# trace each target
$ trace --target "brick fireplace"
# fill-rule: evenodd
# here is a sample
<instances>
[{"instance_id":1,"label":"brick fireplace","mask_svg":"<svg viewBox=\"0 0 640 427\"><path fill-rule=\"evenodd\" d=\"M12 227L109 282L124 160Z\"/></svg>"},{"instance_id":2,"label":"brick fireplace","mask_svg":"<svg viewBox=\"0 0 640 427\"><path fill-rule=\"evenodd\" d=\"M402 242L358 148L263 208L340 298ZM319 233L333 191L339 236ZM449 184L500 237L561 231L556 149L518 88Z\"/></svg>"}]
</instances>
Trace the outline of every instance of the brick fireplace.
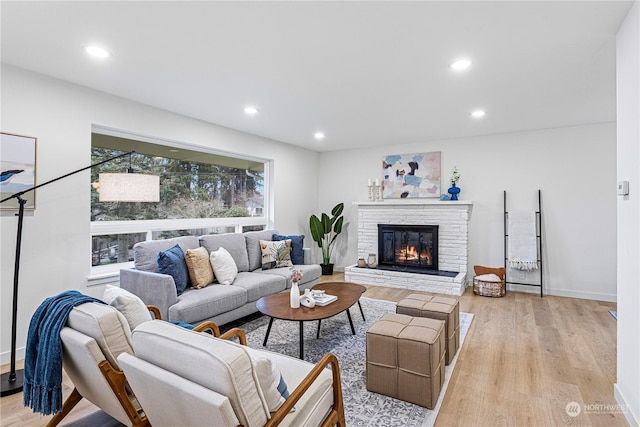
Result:
<instances>
[{"instance_id":1,"label":"brick fireplace","mask_svg":"<svg viewBox=\"0 0 640 427\"><path fill-rule=\"evenodd\" d=\"M379 225L392 224L404 226L423 225L438 226L438 240L436 249L438 270L424 274L411 271L402 271L377 268L362 268L352 265L345 267L345 281L357 283L379 285L455 295L462 295L466 286L468 254L468 224L471 215L472 201L443 201L426 199L410 200L404 200L377 202L357 202L358 214L358 256L366 259L372 252L380 261L378 233Z\"/></svg>"}]
</instances>

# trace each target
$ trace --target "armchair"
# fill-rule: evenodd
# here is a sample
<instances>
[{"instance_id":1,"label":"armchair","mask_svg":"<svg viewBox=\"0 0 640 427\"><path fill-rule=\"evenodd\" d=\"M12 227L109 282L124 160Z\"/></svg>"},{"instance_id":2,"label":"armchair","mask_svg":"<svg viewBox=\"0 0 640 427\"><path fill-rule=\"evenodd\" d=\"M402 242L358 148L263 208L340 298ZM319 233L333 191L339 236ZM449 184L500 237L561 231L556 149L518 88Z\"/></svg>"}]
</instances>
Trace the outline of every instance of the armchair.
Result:
<instances>
[{"instance_id":1,"label":"armchair","mask_svg":"<svg viewBox=\"0 0 640 427\"><path fill-rule=\"evenodd\" d=\"M75 307L69 314L66 325L60 333L63 352L63 366L75 387L70 395L63 403L62 411L54 415L46 426L51 427L58 425L80 400L85 398L122 423L128 426L149 426L148 420L134 396L127 388L126 380L117 362L117 357L122 353L134 353L131 344L131 332L125 317L112 306L94 303L86 303Z\"/></svg>"},{"instance_id":2,"label":"armchair","mask_svg":"<svg viewBox=\"0 0 640 427\"><path fill-rule=\"evenodd\" d=\"M123 353L133 353L131 342L131 332L129 324L122 313L112 306L94 303L85 303L74 308L69 314L66 325L60 333L63 352L63 366L75 387L63 404L62 410L53 416L47 423L47 427L53 427L59 424L80 401L85 398L122 423L128 426L149 426L149 422L137 399L131 391L124 374L120 368L116 357ZM216 336L220 335L218 327L211 322L206 322L193 329L197 331L210 331ZM161 318L158 309L149 305L149 310L153 313L155 318Z\"/></svg>"},{"instance_id":3,"label":"armchair","mask_svg":"<svg viewBox=\"0 0 640 427\"><path fill-rule=\"evenodd\" d=\"M161 321L150 321L140 326L131 334L135 354L123 353L117 359L153 427L182 425L187 426L214 425L219 426L328 426L332 425L345 426L345 420L338 362L333 354L326 355L316 365L276 353L248 348L242 345L244 334L236 329L228 332L220 338L239 336L241 344L192 332ZM279 370L291 394L275 412L270 412L263 383L259 382L255 360L256 354L260 357L267 357Z\"/></svg>"}]
</instances>

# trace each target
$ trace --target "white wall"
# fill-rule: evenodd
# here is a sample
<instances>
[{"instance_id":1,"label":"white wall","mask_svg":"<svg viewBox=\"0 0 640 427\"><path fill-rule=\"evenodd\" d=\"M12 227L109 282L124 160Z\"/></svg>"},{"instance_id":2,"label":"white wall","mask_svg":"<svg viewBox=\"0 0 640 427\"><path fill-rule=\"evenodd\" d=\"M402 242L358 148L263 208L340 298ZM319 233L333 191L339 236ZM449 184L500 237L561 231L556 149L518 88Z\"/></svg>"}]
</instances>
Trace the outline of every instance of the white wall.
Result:
<instances>
[{"instance_id":1,"label":"white wall","mask_svg":"<svg viewBox=\"0 0 640 427\"><path fill-rule=\"evenodd\" d=\"M37 179L40 183L90 164L90 141L92 123L141 134L265 158L274 159L275 227L284 233L307 232L307 217L317 209L317 153L307 150L199 121L3 65L1 78L1 130L7 132L38 137L37 158ZM99 286L86 287L90 270L89 203L89 174L88 170L38 190L35 214L25 217L22 247L17 335L18 359L22 358L29 320L35 309L46 298L67 289L77 289L90 295L101 296L103 287ZM0 301L1 321L1 363L7 363L9 354L14 253L17 221L14 216L1 216L0 221L1 245Z\"/></svg>"},{"instance_id":2,"label":"white wall","mask_svg":"<svg viewBox=\"0 0 640 427\"><path fill-rule=\"evenodd\" d=\"M617 37L617 180L629 180L629 195L625 197L618 197L617 204L618 286L617 369L617 382L615 386L615 394L619 404L628 405L627 418L632 426L640 425L640 256L640 121L640 4L636 2L619 30Z\"/></svg>"},{"instance_id":3,"label":"white wall","mask_svg":"<svg viewBox=\"0 0 640 427\"><path fill-rule=\"evenodd\" d=\"M545 291L551 294L614 301L616 297L616 231L615 122L595 125L461 139L390 146L386 148L373 147L369 149L322 153L320 159L319 209L327 211L338 201L346 201L347 234L340 237L336 268L354 264L358 258L356 209L350 202L367 200L367 178L381 176L381 160L384 155L436 151L442 151L442 183L446 190L453 164L461 170L460 198L474 201L470 226L469 271L475 265L503 266L503 189L508 193L508 210L537 210L537 189L542 191ZM539 288L527 287L528 291L539 292Z\"/></svg>"}]
</instances>

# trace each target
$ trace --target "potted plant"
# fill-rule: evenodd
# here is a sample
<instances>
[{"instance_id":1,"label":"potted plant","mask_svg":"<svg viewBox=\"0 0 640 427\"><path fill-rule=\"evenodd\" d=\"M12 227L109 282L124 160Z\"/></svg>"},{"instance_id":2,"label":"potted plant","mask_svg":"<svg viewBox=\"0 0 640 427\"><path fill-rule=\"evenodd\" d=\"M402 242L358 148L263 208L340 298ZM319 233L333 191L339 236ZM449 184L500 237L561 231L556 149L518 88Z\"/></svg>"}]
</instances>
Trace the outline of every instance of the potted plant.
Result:
<instances>
[{"instance_id":1,"label":"potted plant","mask_svg":"<svg viewBox=\"0 0 640 427\"><path fill-rule=\"evenodd\" d=\"M344 219L342 215L344 207L344 203L338 203L331 211L331 217L325 213L321 213L321 219L314 215L310 216L310 229L312 238L322 250L323 260L321 266L323 275L329 275L333 274L333 265L331 262L331 255L336 238L341 233Z\"/></svg>"}]
</instances>

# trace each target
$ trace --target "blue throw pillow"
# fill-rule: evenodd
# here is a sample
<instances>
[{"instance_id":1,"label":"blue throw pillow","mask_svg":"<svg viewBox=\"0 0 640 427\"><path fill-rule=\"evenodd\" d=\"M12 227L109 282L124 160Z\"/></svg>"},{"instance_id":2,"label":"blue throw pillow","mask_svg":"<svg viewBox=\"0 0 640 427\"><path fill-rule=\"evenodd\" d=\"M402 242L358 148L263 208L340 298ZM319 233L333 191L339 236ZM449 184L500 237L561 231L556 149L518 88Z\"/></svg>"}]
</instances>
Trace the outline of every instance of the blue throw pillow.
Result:
<instances>
[{"instance_id":1,"label":"blue throw pillow","mask_svg":"<svg viewBox=\"0 0 640 427\"><path fill-rule=\"evenodd\" d=\"M291 240L292 243L291 260L294 265L304 265L304 256L303 245L304 235L294 235L288 236L276 234L272 234L272 240L274 241Z\"/></svg>"},{"instance_id":2,"label":"blue throw pillow","mask_svg":"<svg viewBox=\"0 0 640 427\"><path fill-rule=\"evenodd\" d=\"M279 383L277 387L278 392L280 393L285 400L290 396L287 385L282 375L280 375L280 379Z\"/></svg>"},{"instance_id":3,"label":"blue throw pillow","mask_svg":"<svg viewBox=\"0 0 640 427\"><path fill-rule=\"evenodd\" d=\"M170 323L181 327L190 330L192 330L196 327L193 325L185 322L177 321L171 321ZM286 383L285 386L286 388Z\"/></svg>"},{"instance_id":4,"label":"blue throw pillow","mask_svg":"<svg viewBox=\"0 0 640 427\"><path fill-rule=\"evenodd\" d=\"M177 295L181 295L187 287L189 283L189 276L184 254L181 248L176 244L175 246L165 251L160 252L157 257L158 271L163 274L167 274L172 276L176 285Z\"/></svg>"}]
</instances>

